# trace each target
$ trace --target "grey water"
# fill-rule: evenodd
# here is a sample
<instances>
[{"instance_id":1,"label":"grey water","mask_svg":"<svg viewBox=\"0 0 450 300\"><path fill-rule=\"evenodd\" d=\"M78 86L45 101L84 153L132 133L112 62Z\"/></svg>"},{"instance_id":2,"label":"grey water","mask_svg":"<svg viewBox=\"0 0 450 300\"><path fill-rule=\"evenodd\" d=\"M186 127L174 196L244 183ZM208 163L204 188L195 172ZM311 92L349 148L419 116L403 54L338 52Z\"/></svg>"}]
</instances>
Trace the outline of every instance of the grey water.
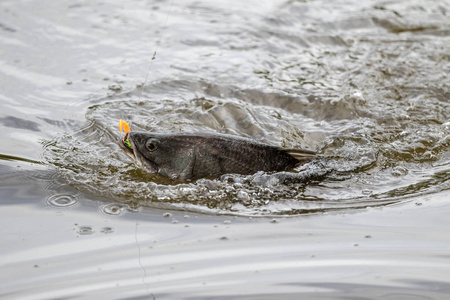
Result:
<instances>
[{"instance_id":1,"label":"grey water","mask_svg":"<svg viewBox=\"0 0 450 300\"><path fill-rule=\"evenodd\" d=\"M0 267L0 296L9 299L102 298L125 299L374 299L444 299L450 294L450 240L448 216L450 205L450 1L243 1L232 3L225 1L3 1L0 6L0 193ZM238 135L279 147L309 149L324 156L289 172L255 174L247 176L229 174L216 179L203 179L179 184L158 179L144 173L119 149L119 118L129 122L131 129L159 132L214 132Z\"/></svg>"}]
</instances>

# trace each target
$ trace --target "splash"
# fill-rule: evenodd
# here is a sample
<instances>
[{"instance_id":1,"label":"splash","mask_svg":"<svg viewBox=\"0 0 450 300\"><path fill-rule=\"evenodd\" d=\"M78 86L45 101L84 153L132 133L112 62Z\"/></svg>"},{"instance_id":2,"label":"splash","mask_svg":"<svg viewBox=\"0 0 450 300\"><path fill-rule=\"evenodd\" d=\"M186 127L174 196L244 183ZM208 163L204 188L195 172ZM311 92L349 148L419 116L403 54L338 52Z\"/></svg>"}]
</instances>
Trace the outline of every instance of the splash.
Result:
<instances>
[{"instance_id":1,"label":"splash","mask_svg":"<svg viewBox=\"0 0 450 300\"><path fill-rule=\"evenodd\" d=\"M45 145L44 156L48 162L56 167L68 183L83 192L129 207L147 206L158 208L241 215L293 215L391 205L407 201L416 195L428 194L447 188L449 181L448 164L445 160L448 143L447 127L431 122L425 123L421 120L399 118L395 119L401 131L391 129L391 123L385 123L385 112L380 108L379 113L372 107L364 108L371 111L373 118L361 118L347 119L344 126L332 120L325 122L318 128L316 119L267 105L248 105L248 99L232 99L226 100L207 95L203 98L195 98L185 101L170 99L138 101L118 98L90 108L86 115L89 123L80 130L63 134ZM203 131L229 133L253 138L263 142L288 148L304 148L307 144L324 156L298 168L291 172L266 173L262 172L247 176L228 174L214 180L202 179L188 183L177 184L166 179L144 173L139 167L129 160L116 143L120 139L111 125L124 114L136 130L160 132L194 132ZM293 103L292 98L279 97L273 102L274 96L258 92L258 100L266 104L271 101L276 106ZM419 141L424 133L429 137L423 149L404 142L415 140ZM343 126L342 130L323 135L324 128L331 128L335 126ZM128 133L127 121L118 123L122 132ZM239 122L231 123L230 116L239 117ZM214 87L231 94L232 88L227 92L225 87ZM184 89L192 83L186 82ZM206 89L195 86L195 90ZM429 129L419 131L419 127Z\"/></svg>"}]
</instances>

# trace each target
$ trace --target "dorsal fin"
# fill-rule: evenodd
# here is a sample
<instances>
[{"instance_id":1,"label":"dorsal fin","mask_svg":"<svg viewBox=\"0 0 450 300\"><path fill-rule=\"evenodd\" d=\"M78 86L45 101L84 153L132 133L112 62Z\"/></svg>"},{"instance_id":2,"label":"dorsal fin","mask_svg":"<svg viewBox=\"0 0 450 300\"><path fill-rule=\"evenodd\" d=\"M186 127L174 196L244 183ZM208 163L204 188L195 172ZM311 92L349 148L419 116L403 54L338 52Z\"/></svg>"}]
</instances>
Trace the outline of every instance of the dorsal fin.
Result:
<instances>
[{"instance_id":1,"label":"dorsal fin","mask_svg":"<svg viewBox=\"0 0 450 300\"><path fill-rule=\"evenodd\" d=\"M278 150L280 150L288 154L300 162L304 162L305 161L310 160L316 157L317 155L315 152L307 150L295 149L285 149L281 148Z\"/></svg>"}]
</instances>

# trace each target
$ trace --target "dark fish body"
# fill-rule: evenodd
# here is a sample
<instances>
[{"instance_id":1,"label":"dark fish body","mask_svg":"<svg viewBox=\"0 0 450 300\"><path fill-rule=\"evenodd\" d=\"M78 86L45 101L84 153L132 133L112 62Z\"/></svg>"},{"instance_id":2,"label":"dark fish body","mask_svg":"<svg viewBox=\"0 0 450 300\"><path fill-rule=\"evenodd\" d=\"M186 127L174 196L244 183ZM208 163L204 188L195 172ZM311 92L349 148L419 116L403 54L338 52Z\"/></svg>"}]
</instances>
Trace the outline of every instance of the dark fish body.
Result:
<instances>
[{"instance_id":1,"label":"dark fish body","mask_svg":"<svg viewBox=\"0 0 450 300\"><path fill-rule=\"evenodd\" d=\"M285 171L291 169L300 164L308 161L314 157L315 153L311 151L292 149L284 149L264 144L245 138L222 134L198 133L169 134L140 132L129 132L120 143L121 148L141 166L143 170L151 174L158 174L179 181L184 181L193 179L217 177L223 174L233 173L246 175L262 171L270 172L275 171Z\"/></svg>"}]
</instances>

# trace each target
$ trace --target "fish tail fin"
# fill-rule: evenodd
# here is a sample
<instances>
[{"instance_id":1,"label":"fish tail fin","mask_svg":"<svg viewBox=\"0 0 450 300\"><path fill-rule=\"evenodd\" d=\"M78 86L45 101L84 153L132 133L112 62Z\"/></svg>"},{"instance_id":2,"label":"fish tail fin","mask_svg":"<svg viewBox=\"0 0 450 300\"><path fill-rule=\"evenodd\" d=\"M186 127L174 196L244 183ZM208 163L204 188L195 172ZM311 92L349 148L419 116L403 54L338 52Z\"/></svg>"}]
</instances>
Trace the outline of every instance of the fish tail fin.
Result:
<instances>
[{"instance_id":1,"label":"fish tail fin","mask_svg":"<svg viewBox=\"0 0 450 300\"><path fill-rule=\"evenodd\" d=\"M279 149L282 150L284 152L288 154L300 162L305 162L317 157L317 153L313 151L297 149Z\"/></svg>"}]
</instances>

